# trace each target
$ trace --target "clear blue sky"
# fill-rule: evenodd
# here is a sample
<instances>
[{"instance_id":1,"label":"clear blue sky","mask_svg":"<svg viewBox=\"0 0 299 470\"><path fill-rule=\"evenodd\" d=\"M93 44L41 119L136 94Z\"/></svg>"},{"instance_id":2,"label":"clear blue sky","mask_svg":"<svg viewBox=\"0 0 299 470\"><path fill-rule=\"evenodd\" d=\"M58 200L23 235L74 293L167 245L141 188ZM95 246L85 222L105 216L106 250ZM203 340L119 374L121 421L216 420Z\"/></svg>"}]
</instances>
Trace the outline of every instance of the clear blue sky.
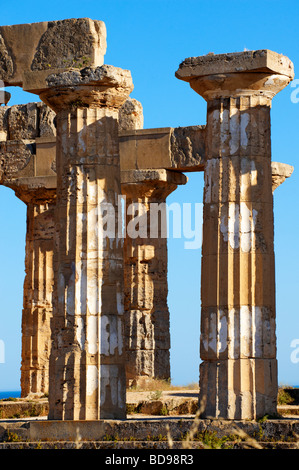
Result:
<instances>
[{"instance_id":1,"label":"clear blue sky","mask_svg":"<svg viewBox=\"0 0 299 470\"><path fill-rule=\"evenodd\" d=\"M181 61L187 57L204 55L210 52L220 53L259 49L269 49L287 56L295 63L295 74L299 63L298 36L299 0L250 0L220 0L71 0L44 2L33 0L8 2L0 0L0 25L6 25L81 17L103 20L106 24L108 45L105 63L131 70L135 88L131 96L142 102L144 113L144 128L206 124L206 103L186 84L173 76ZM299 337L299 311L297 294L299 290L299 246L298 242L299 220L299 180L297 164L298 157L299 103L291 102L291 94L296 89L288 87L274 98L272 109L272 160L292 164L295 168L293 176L275 191L275 235L277 302L277 333L279 382L290 385L299 384L299 363L291 362L291 342ZM22 292L24 276L24 260L26 208L9 189L0 188L0 340L5 341L5 364L0 363L0 390L19 389L20 373ZM200 250L184 250L184 239L169 241L169 302L172 340L171 361L173 384L185 384L198 381L200 306ZM202 202L203 174L189 174L189 183L169 196L168 202ZM36 101L36 97L14 89L10 105Z\"/></svg>"}]
</instances>

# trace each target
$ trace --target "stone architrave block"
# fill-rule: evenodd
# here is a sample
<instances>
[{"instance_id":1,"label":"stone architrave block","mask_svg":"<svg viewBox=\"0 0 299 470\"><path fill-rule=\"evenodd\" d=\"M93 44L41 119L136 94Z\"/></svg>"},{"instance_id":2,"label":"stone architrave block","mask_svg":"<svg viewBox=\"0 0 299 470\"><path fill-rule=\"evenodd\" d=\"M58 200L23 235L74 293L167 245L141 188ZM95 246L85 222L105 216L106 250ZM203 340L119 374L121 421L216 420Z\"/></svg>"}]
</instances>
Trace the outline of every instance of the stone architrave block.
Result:
<instances>
[{"instance_id":1,"label":"stone architrave block","mask_svg":"<svg viewBox=\"0 0 299 470\"><path fill-rule=\"evenodd\" d=\"M21 86L28 91L34 92L38 89L44 89L46 85L45 79L49 74L58 73L68 68L81 69L85 67L99 66L103 65L106 48L106 28L104 22L85 18L74 19L7 26L0 26L0 78L6 86Z\"/></svg>"}]
</instances>

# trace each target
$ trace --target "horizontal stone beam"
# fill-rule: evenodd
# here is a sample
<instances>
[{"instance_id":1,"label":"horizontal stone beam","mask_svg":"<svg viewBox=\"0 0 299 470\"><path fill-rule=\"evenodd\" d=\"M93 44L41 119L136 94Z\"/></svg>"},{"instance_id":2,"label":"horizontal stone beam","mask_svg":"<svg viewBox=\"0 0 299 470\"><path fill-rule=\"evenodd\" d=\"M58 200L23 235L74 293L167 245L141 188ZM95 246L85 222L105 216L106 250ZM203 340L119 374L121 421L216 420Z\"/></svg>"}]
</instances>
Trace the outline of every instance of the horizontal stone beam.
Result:
<instances>
[{"instance_id":1,"label":"horizontal stone beam","mask_svg":"<svg viewBox=\"0 0 299 470\"><path fill-rule=\"evenodd\" d=\"M190 171L202 171L204 167L205 149L205 126L190 126L190 127L145 129L129 130L121 132L119 136L121 166L122 170L141 169L158 169L163 168L187 172Z\"/></svg>"},{"instance_id":2,"label":"horizontal stone beam","mask_svg":"<svg viewBox=\"0 0 299 470\"><path fill-rule=\"evenodd\" d=\"M58 21L45 22L7 26L0 26L0 78L6 86L21 86L24 90L36 93L42 89L47 88L46 79L50 74L58 73L70 68L79 69L92 66L99 66L103 65L106 48L106 28L104 22L85 18L79 19L69 19Z\"/></svg>"},{"instance_id":3,"label":"horizontal stone beam","mask_svg":"<svg viewBox=\"0 0 299 470\"><path fill-rule=\"evenodd\" d=\"M13 189L18 197L26 202L31 199L34 192L44 198L49 190L56 188L56 138L55 113L43 103L30 103L25 105L5 106L0 108L0 184L4 185ZM121 131L119 136L120 156L122 179L130 177L138 178L138 170L148 170L149 179L154 179L154 170L172 170L180 172L204 171L205 163L205 126L194 126L174 128L138 129L133 127L142 127L143 121L142 106L137 100L129 99L122 107L119 115L120 127ZM287 178L291 176L294 167L283 163L272 162L272 185L273 191Z\"/></svg>"}]
</instances>

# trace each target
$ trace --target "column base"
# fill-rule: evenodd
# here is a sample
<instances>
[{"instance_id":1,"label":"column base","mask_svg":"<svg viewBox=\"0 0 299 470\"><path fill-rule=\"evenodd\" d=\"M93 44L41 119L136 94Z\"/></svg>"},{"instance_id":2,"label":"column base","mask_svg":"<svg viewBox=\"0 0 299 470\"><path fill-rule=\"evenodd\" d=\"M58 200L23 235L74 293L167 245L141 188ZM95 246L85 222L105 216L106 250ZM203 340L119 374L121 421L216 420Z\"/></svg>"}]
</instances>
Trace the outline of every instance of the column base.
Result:
<instances>
[{"instance_id":1,"label":"column base","mask_svg":"<svg viewBox=\"0 0 299 470\"><path fill-rule=\"evenodd\" d=\"M200 417L205 418L238 419L246 419L253 420L258 419L266 415L272 416L277 414L277 395L278 391L277 376L277 363L276 359L244 359L233 359L209 362L205 360L200 366L200 390L199 399Z\"/></svg>"}]
</instances>

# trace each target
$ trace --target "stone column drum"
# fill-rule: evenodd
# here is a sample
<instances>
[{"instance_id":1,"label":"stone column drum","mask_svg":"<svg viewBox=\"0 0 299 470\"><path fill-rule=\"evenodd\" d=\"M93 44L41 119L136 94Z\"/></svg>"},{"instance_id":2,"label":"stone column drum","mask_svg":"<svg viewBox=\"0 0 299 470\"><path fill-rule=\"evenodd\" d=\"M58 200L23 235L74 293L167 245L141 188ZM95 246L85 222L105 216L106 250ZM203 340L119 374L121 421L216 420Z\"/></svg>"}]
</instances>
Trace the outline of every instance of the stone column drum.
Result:
<instances>
[{"instance_id":1,"label":"stone column drum","mask_svg":"<svg viewBox=\"0 0 299 470\"><path fill-rule=\"evenodd\" d=\"M55 200L56 194L53 194L52 202L48 197L43 203L33 200L27 203L27 223L25 269L26 274L24 284L24 300L22 316L22 348L21 383L22 397L35 396L41 396L48 393L49 381L49 359L51 347L51 336L50 323L52 316L52 299L54 278L53 273L53 242L55 222L54 218Z\"/></svg>"},{"instance_id":2,"label":"stone column drum","mask_svg":"<svg viewBox=\"0 0 299 470\"><path fill-rule=\"evenodd\" d=\"M124 246L124 255L125 331L126 367L127 386L134 386L143 384L153 379L170 380L170 331L169 312L167 302L168 289L167 268L167 226L166 199L168 195L176 189L178 184L185 184L187 179L184 175L178 172L163 170L134 170L122 172L122 190L126 203L126 234Z\"/></svg>"},{"instance_id":3,"label":"stone column drum","mask_svg":"<svg viewBox=\"0 0 299 470\"><path fill-rule=\"evenodd\" d=\"M270 112L272 98L289 83L293 76L293 65L287 58L267 50L231 54L215 55L186 59L181 65L175 76L189 82L191 87L207 101L206 153L202 258L201 327L200 405L203 417L235 419L253 419L276 412L277 388L276 336L275 329L275 286L273 209L271 161Z\"/></svg>"},{"instance_id":4,"label":"stone column drum","mask_svg":"<svg viewBox=\"0 0 299 470\"><path fill-rule=\"evenodd\" d=\"M123 345L123 245L118 235L118 197L121 193L118 139L118 110L128 97L133 88L130 72L106 65L99 67L53 75L48 79L49 88L40 93L41 99L57 113L57 184L56 235L54 255L54 268L55 278L52 336L53 341L50 359L49 419L65 420L112 419L126 417L125 355ZM105 230L114 224L114 231Z\"/></svg>"}]
</instances>

